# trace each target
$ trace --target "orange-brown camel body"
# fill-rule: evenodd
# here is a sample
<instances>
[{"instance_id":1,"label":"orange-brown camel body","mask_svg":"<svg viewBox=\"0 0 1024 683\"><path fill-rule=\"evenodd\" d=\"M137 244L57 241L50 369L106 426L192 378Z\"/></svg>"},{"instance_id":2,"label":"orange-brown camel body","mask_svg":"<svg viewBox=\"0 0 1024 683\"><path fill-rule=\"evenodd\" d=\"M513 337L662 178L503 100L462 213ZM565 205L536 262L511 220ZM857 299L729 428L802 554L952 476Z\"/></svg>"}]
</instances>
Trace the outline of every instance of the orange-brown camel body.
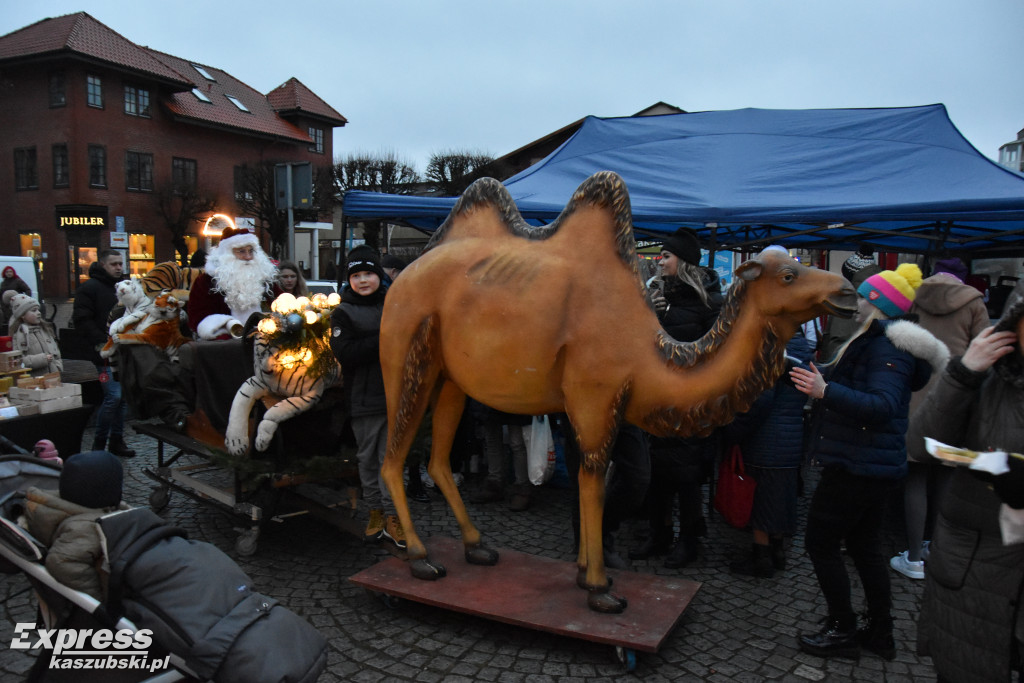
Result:
<instances>
[{"instance_id":1,"label":"orange-brown camel body","mask_svg":"<svg viewBox=\"0 0 1024 683\"><path fill-rule=\"evenodd\" d=\"M450 450L467 395L493 408L517 414L567 413L577 437L583 463L578 474L581 522L577 585L589 591L588 606L600 612L621 612L626 602L611 593L603 560L602 525L605 474L610 450L623 420L657 436L705 434L745 409L784 372L784 346L802 322L825 312L849 315L856 303L852 287L839 275L803 266L783 255L768 253L741 265L715 327L699 342L676 343L661 328L638 270L628 196L624 183L613 173L602 171L581 184L556 222L532 229L521 218L504 186L490 178L476 182L463 194L422 255L407 268L388 291L381 327L381 356L387 400L389 434L382 474L407 536L407 554L414 577L436 580L447 570L431 561L412 521L402 481L404 461L427 407L433 405L432 442L428 471L444 495L459 524L468 563L495 564L499 554L485 546L460 497L449 466Z\"/></svg>"}]
</instances>

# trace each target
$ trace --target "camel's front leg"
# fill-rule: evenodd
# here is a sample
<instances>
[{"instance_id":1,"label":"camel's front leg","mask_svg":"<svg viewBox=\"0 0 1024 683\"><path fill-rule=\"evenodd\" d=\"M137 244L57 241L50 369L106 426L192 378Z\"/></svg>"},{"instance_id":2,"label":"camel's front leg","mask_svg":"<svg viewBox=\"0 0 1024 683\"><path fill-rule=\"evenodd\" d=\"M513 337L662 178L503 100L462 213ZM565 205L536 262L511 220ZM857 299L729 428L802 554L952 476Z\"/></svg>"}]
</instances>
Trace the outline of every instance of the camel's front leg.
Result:
<instances>
[{"instance_id":1,"label":"camel's front leg","mask_svg":"<svg viewBox=\"0 0 1024 683\"><path fill-rule=\"evenodd\" d=\"M267 449L280 423L312 408L321 398L325 388L323 382L317 382L312 388L300 395L289 397L278 402L267 410L258 426L254 444L257 451L263 452Z\"/></svg>"},{"instance_id":2,"label":"camel's front leg","mask_svg":"<svg viewBox=\"0 0 1024 683\"><path fill-rule=\"evenodd\" d=\"M457 487L454 482L450 464L450 454L455 435L465 406L465 393L451 381L444 381L434 407L432 427L432 447L427 471L443 493L460 527L467 562L480 565L494 565L498 560L498 552L482 545L480 532L472 523Z\"/></svg>"},{"instance_id":3,"label":"camel's front leg","mask_svg":"<svg viewBox=\"0 0 1024 683\"><path fill-rule=\"evenodd\" d=\"M628 601L609 592L611 582L607 575L603 552L603 510L604 506L606 459L590 458L584 452L578 477L580 510L580 545L577 563L578 567L577 584L589 592L588 605L592 610L607 613L621 613Z\"/></svg>"},{"instance_id":4,"label":"camel's front leg","mask_svg":"<svg viewBox=\"0 0 1024 683\"><path fill-rule=\"evenodd\" d=\"M267 389L257 382L255 378L251 377L242 384L236 393L231 405L225 439L225 446L230 454L237 457L245 453L248 446L249 416L256 401L268 393Z\"/></svg>"}]
</instances>

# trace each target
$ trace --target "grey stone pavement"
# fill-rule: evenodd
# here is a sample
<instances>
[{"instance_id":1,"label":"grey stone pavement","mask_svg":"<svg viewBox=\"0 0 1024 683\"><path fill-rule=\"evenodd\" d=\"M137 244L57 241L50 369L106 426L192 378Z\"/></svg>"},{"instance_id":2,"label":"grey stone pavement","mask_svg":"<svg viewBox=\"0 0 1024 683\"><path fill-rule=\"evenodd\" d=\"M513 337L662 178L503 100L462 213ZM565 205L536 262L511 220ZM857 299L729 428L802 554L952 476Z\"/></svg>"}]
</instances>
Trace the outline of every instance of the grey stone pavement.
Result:
<instances>
[{"instance_id":1,"label":"grey stone pavement","mask_svg":"<svg viewBox=\"0 0 1024 683\"><path fill-rule=\"evenodd\" d=\"M892 573L898 655L892 663L866 653L858 660L824 659L799 652L796 635L816 629L826 610L799 534L789 552L789 568L768 580L729 575L728 564L749 546L749 535L728 526L713 512L700 559L680 571L663 568L660 558L632 563L635 571L684 576L703 585L658 653L637 652L637 669L628 674L616 659L611 646L541 632L402 600L395 608L347 579L389 555L383 548L370 545L308 515L264 524L255 554L241 558L234 548L242 522L237 518L175 492L160 515L187 530L191 538L211 542L231 556L253 579L257 589L274 597L317 627L329 641L329 665L319 681L425 681L480 681L545 683L641 679L648 681L935 681L930 659L915 655L916 620L924 583ZM568 490L547 486L534 489L533 505L525 512L511 513L505 504L468 505L471 515L490 544L561 560L574 561ZM5 646L0 656L0 682L21 681L32 663L32 654L9 649L15 623L35 620L35 599L24 577L0 575L0 636ZM126 463L126 502L146 506L154 483L142 470L156 463L156 441L140 433L126 436L139 455ZM457 525L439 493L431 492L431 502L410 504L421 535L458 537ZM885 544L889 555L904 549L897 508L889 516ZM643 524L625 524L617 536L620 549L633 544ZM807 471L808 489L800 504L802 522L817 475ZM853 578L856 606L863 597L857 579ZM464 495L474 487L472 479L463 485Z\"/></svg>"}]
</instances>

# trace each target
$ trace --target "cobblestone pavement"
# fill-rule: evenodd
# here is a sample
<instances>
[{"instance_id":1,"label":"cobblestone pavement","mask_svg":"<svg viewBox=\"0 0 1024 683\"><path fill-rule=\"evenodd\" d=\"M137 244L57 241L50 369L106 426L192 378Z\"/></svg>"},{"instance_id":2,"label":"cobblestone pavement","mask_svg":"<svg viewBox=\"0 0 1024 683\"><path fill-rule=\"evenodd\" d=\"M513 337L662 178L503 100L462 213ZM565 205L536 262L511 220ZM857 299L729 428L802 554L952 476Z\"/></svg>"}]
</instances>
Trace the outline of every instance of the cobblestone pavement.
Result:
<instances>
[{"instance_id":1,"label":"cobblestone pavement","mask_svg":"<svg viewBox=\"0 0 1024 683\"><path fill-rule=\"evenodd\" d=\"M389 555L384 548L371 546L307 515L264 524L255 555L241 558L235 549L240 520L175 492L161 516L186 529L193 539L209 541L230 554L254 580L255 586L313 623L330 641L329 665L320 681L409 681L586 682L640 678L646 681L935 681L931 660L914 654L916 623L923 583L892 573L898 655L891 663L866 653L858 661L820 658L799 652L796 635L817 629L826 611L809 561L803 552L802 536L797 537L789 554L789 568L769 580L730 576L728 563L749 547L749 536L724 524L716 513L711 515L700 559L682 570L663 569L660 558L632 563L634 570L666 575L678 574L704 584L658 653L637 653L637 669L629 674L619 665L610 646L538 632L403 600L395 609L346 579ZM574 561L568 491L543 486L534 490L533 505L525 512L511 513L505 504L468 505L471 514L489 543L560 560ZM35 600L22 576L0 576L0 636L5 646L0 656L0 681L20 681L32 663L32 655L9 649L15 623L35 620ZM126 437L140 455L126 463L126 500L132 505L147 505L153 482L142 470L156 463L156 441L139 433ZM411 503L420 534L458 537L457 524L438 493L431 493L431 503ZM893 555L904 547L894 510L885 539L886 552ZM617 544L624 549L634 542L641 523L622 527ZM855 606L863 597L854 578ZM813 471L808 473L808 490L817 482ZM801 499L801 521L810 496Z\"/></svg>"}]
</instances>

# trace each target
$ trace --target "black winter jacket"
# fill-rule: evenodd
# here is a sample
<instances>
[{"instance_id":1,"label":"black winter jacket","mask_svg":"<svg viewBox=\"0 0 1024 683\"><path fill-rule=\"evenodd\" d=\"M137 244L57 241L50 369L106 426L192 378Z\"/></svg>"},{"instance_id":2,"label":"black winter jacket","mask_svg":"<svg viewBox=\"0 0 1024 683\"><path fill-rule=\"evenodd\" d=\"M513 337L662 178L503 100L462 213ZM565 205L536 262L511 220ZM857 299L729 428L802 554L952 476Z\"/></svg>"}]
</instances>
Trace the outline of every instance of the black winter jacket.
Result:
<instances>
[{"instance_id":1,"label":"black winter jacket","mask_svg":"<svg viewBox=\"0 0 1024 683\"><path fill-rule=\"evenodd\" d=\"M815 402L809 450L811 456L820 464L837 466L855 475L883 479L905 478L907 471L906 436L910 395L926 384L934 369L942 369L948 359L948 349L933 335L909 320L874 320L866 331L852 342L834 366L824 372L827 383L824 398Z\"/></svg>"},{"instance_id":2,"label":"black winter jacket","mask_svg":"<svg viewBox=\"0 0 1024 683\"><path fill-rule=\"evenodd\" d=\"M345 392L350 402L351 416L356 417L386 414L386 403L380 358L380 326L386 290L383 286L374 293L364 297L348 287L343 291L341 304L332 312L331 321L332 330L330 343L332 351L342 367Z\"/></svg>"},{"instance_id":3,"label":"black winter jacket","mask_svg":"<svg viewBox=\"0 0 1024 683\"><path fill-rule=\"evenodd\" d=\"M108 317L111 311L118 302L114 287L117 281L97 262L93 262L89 269L90 279L78 287L75 293L72 314L73 327L83 336L90 351L90 360L99 366L104 363L98 352L98 348L105 344L108 338Z\"/></svg>"},{"instance_id":4,"label":"black winter jacket","mask_svg":"<svg viewBox=\"0 0 1024 683\"><path fill-rule=\"evenodd\" d=\"M938 673L947 680L963 683L984 683L1010 680L1010 669L1024 642L1024 610L1020 609L1024 593L1024 543L1004 545L999 522L1001 503L990 484L973 476L966 468L958 468L942 497L927 566L925 591L918 623L918 651L931 656ZM1019 362L982 373L974 373L954 359L914 416L908 439L923 439L926 435L946 444L978 450L994 449L1024 453L1024 373ZM1014 373L999 372L1014 367Z\"/></svg>"}]
</instances>

